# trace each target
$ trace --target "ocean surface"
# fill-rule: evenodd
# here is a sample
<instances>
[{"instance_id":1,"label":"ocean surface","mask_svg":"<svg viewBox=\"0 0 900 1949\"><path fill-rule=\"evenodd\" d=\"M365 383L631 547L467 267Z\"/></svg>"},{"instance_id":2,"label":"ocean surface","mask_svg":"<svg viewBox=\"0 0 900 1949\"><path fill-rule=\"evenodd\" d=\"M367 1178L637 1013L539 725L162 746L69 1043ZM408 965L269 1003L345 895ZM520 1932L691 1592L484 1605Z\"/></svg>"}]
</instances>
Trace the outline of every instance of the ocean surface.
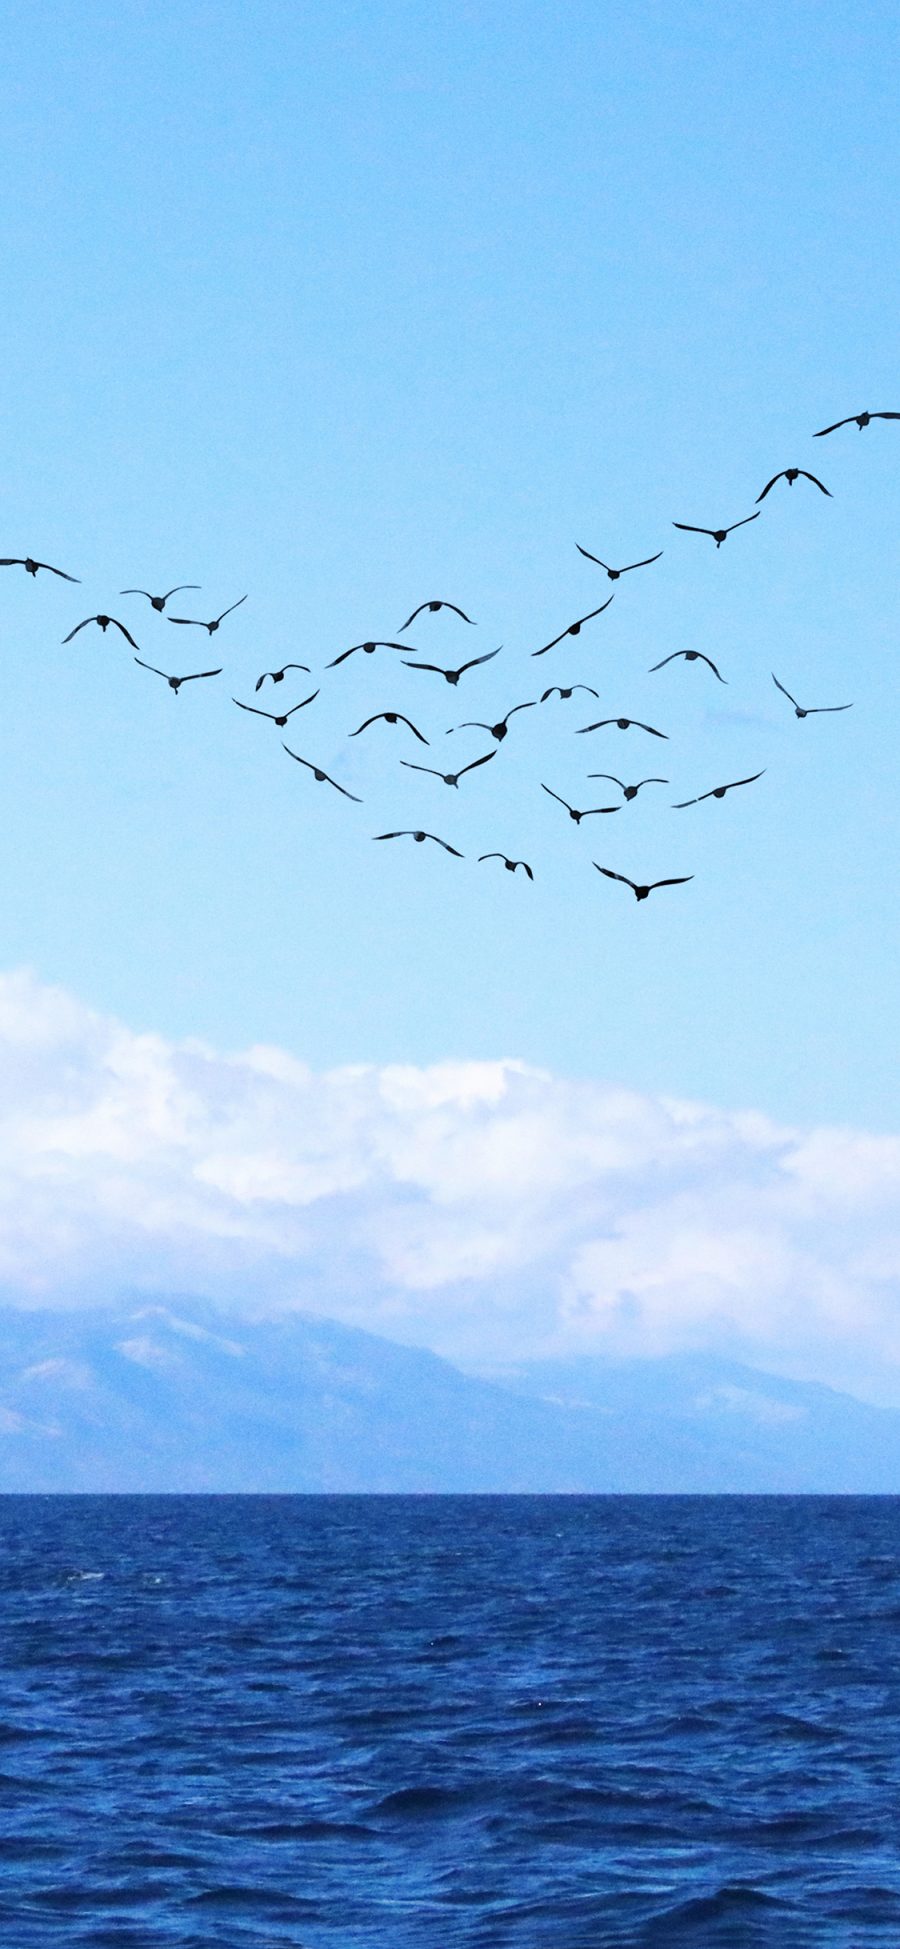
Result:
<instances>
[{"instance_id":1,"label":"ocean surface","mask_svg":"<svg viewBox=\"0 0 900 1949\"><path fill-rule=\"evenodd\" d=\"M19 1497L0 1497L0 1940L11 1948L150 1949L213 1944L233 1949L463 1949L606 1949L606 1945L810 1945L900 1945L900 1497Z\"/></svg>"}]
</instances>

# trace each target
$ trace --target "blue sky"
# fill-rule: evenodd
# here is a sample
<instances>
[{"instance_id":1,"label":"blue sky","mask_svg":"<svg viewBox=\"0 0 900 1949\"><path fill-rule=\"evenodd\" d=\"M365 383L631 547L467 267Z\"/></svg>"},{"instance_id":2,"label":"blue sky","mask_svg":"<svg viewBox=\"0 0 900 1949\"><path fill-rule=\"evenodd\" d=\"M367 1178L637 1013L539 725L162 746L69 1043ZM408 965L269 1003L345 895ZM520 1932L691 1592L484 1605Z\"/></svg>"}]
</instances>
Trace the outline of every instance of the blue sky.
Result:
<instances>
[{"instance_id":1,"label":"blue sky","mask_svg":"<svg viewBox=\"0 0 900 1949\"><path fill-rule=\"evenodd\" d=\"M899 409L895 9L831 5L539 7L478 6L55 6L8 9L0 95L4 198L4 554L32 553L81 577L81 587L0 570L2 968L22 968L138 1033L232 1049L277 1044L311 1067L517 1061L562 1078L757 1112L783 1124L896 1129L898 424L811 439L814 429L861 409ZM289 762L275 727L234 710L262 672L291 659L311 665L286 702L323 687L287 738L364 800L352 805ZM412 607L432 595L461 603L478 627L427 615L408 633L424 659L449 664L504 646L454 691L383 652L322 674L328 660L362 637L392 637ZM453 790L399 768L400 756L463 763L491 745L484 733L444 731L577 680L601 694L522 713L492 763ZM124 619L148 660L176 673L224 662L223 678L173 694L94 628L61 647L72 624L100 608ZM587 807L599 772L669 777L616 814L573 827L539 782ZM122 588L202 584L175 613L206 616L249 594L216 637L172 627ZM724 548L672 528L673 519L712 527L750 514L769 475L791 464L819 473L833 497L782 482ZM350 744L347 731L379 707L406 710L431 736L433 758L382 725ZM619 712L666 728L668 744L612 730L575 740L575 726ZM372 833L419 823L459 846L464 862L410 842L373 846ZM642 904L594 871L593 859L638 879L694 875ZM616 587L610 611L537 663L529 654ZM664 550L661 561L614 584L576 552L576 541L616 565ZM677 813L671 802L765 767L758 785ZM773 669L802 702L855 708L798 722L770 682ZM496 847L534 863L534 885L473 857ZM650 664L689 646L714 657L727 690L697 663Z\"/></svg>"}]
</instances>

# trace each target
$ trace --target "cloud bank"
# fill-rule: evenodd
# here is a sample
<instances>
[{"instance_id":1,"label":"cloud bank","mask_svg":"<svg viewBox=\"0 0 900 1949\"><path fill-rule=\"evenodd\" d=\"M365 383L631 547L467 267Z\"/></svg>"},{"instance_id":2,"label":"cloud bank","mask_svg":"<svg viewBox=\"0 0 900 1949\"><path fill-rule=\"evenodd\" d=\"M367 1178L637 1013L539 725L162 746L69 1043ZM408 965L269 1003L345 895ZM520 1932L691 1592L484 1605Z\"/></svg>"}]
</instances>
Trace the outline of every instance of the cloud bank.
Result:
<instances>
[{"instance_id":1,"label":"cloud bank","mask_svg":"<svg viewBox=\"0 0 900 1949\"><path fill-rule=\"evenodd\" d=\"M900 1403L900 1138L844 1128L786 1129L764 1116L553 1076L515 1060L348 1067L317 1075L280 1047L254 1046L235 1054L136 1032L22 971L0 976L0 1289L19 1304L77 1304L131 1292L199 1292L249 1314L298 1307L422 1345L474 1366L559 1354L645 1355L706 1346Z\"/></svg>"}]
</instances>

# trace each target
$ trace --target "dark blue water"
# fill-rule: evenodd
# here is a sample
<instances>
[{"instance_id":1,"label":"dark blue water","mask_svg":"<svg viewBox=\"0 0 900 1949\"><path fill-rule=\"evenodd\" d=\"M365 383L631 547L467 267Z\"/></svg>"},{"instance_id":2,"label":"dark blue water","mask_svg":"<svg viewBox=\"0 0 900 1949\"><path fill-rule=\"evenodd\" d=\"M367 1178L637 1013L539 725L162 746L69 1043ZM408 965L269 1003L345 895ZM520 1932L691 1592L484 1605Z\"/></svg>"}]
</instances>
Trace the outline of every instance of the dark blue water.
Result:
<instances>
[{"instance_id":1,"label":"dark blue water","mask_svg":"<svg viewBox=\"0 0 900 1949\"><path fill-rule=\"evenodd\" d=\"M346 1949L407 1946L808 1945L900 1945L900 1499L855 1497L323 1498L0 1498L0 1940L18 1949L33 1945Z\"/></svg>"}]
</instances>

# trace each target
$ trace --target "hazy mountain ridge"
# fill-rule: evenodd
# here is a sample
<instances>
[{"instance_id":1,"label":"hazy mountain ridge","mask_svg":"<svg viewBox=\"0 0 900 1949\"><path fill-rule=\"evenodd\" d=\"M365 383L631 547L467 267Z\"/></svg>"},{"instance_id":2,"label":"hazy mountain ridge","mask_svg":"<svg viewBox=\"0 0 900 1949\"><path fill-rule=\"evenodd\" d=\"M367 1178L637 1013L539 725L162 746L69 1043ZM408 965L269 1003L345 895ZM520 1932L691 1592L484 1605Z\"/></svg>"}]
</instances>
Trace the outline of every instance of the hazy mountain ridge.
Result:
<instances>
[{"instance_id":1,"label":"hazy mountain ridge","mask_svg":"<svg viewBox=\"0 0 900 1949\"><path fill-rule=\"evenodd\" d=\"M26 1492L104 1491L433 1492L900 1492L900 1414L866 1405L826 1387L786 1380L734 1362L697 1354L612 1364L597 1360L524 1363L491 1379L463 1373L437 1355L305 1314L249 1321L181 1296L169 1303L133 1303L76 1313L0 1309L0 1490Z\"/></svg>"}]
</instances>

